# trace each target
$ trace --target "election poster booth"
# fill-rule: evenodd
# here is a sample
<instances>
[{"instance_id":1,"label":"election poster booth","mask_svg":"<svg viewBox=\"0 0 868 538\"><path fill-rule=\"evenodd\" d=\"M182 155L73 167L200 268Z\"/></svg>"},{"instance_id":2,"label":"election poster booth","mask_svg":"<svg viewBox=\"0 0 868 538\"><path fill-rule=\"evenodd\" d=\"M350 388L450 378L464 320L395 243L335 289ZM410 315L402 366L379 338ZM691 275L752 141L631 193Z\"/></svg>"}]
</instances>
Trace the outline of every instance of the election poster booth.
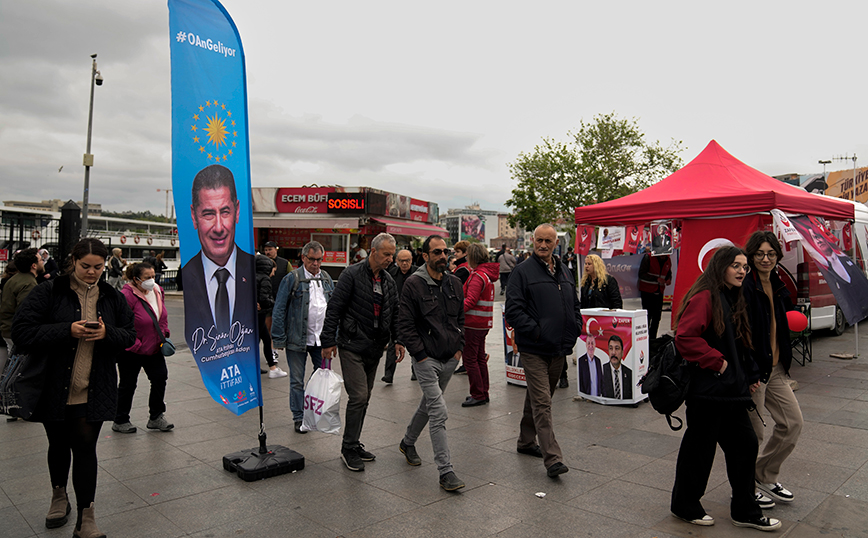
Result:
<instances>
[{"instance_id":1,"label":"election poster booth","mask_svg":"<svg viewBox=\"0 0 868 538\"><path fill-rule=\"evenodd\" d=\"M619 227L625 230L622 250L610 249L605 257L607 264L618 264L625 251L640 252L643 241L631 242L630 231L636 229L640 237L644 234L648 250L669 248L673 264L674 295L672 302L673 322L681 299L701 273L716 248L725 244L744 245L748 237L756 230L766 229L778 231L770 212L776 209L787 215L807 215L830 222L848 223L854 220L854 208L851 202L808 193L803 190L770 177L746 165L725 151L716 141L712 140L698 156L678 171L648 188L616 200L576 208L577 250L584 257L595 240L599 245L600 229L611 227L606 236L617 240ZM808 260L788 268L791 274L814 272L817 267ZM781 241L785 248L785 259L795 260L796 243ZM807 296L807 291L798 289L795 280L788 283L793 298ZM647 242L659 229L667 236ZM638 262L643 255L625 256Z\"/></svg>"},{"instance_id":2,"label":"election poster booth","mask_svg":"<svg viewBox=\"0 0 868 538\"><path fill-rule=\"evenodd\" d=\"M649 339L647 313L643 310L613 310L596 308L582 310L584 324L581 336L576 348L577 362L578 394L588 400L607 405L635 405L647 397L636 384L648 372Z\"/></svg>"}]
</instances>

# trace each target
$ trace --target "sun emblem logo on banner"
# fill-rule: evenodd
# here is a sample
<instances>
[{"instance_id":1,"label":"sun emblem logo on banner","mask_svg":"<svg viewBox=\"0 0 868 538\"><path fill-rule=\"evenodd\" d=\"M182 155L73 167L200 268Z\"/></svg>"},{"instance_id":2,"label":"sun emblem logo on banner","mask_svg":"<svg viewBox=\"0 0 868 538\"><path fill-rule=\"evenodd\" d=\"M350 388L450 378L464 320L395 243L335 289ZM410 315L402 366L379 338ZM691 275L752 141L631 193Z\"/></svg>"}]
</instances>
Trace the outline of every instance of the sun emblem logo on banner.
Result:
<instances>
[{"instance_id":1,"label":"sun emblem logo on banner","mask_svg":"<svg viewBox=\"0 0 868 538\"><path fill-rule=\"evenodd\" d=\"M198 106L198 110L192 115L192 122L191 126L192 140L201 154L214 163L226 162L236 152L236 140L238 133L235 127L236 123L232 116L232 111L228 109L225 103L221 103L216 100L208 101L203 105Z\"/></svg>"}]
</instances>

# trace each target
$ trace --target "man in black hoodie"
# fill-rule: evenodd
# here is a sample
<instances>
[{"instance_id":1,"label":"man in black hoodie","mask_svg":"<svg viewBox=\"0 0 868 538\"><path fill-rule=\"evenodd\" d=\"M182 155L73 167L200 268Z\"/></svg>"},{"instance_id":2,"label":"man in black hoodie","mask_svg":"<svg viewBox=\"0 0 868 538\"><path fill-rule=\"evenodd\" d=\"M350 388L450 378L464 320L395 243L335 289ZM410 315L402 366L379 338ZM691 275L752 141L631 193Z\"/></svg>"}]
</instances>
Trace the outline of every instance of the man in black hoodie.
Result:
<instances>
[{"instance_id":1,"label":"man in black hoodie","mask_svg":"<svg viewBox=\"0 0 868 538\"><path fill-rule=\"evenodd\" d=\"M423 395L421 402L408 427L399 447L410 465L421 465L421 460L415 449L415 444L424 427L428 424L436 463L440 476L440 484L446 491L454 491L466 486L454 473L448 448L446 431L447 409L443 393L454 372L464 346L464 297L461 283L457 276L446 273L447 261L447 245L440 236L432 235L427 238L422 248L426 263L407 279L401 298L397 326L398 338L410 354Z\"/></svg>"},{"instance_id":2,"label":"man in black hoodie","mask_svg":"<svg viewBox=\"0 0 868 538\"><path fill-rule=\"evenodd\" d=\"M513 282L507 287L505 320L515 331L515 339L525 374L527 390L517 449L519 453L543 458L548 476L553 478L568 471L553 431L551 412L551 397L557 387L566 356L570 354L581 332L582 323L581 308L574 279L566 268L553 253L557 243L557 232L551 224L542 224L534 230L533 239L534 253L527 261L514 269L510 278Z\"/></svg>"}]
</instances>

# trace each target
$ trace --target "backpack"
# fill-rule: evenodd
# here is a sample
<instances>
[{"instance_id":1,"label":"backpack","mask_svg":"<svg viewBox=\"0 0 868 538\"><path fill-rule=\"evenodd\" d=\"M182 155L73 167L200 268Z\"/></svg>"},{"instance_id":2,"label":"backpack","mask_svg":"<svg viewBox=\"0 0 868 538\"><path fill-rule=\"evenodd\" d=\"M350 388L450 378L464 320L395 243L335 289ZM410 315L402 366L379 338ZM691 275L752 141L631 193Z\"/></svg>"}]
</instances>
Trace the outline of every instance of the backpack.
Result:
<instances>
[{"instance_id":1,"label":"backpack","mask_svg":"<svg viewBox=\"0 0 868 538\"><path fill-rule=\"evenodd\" d=\"M682 358L676 347L674 338L669 335L665 335L653 341L651 346L648 371L639 382L643 394L647 394L652 407L660 413L665 415L670 428L674 431L680 430L684 424L680 418L671 416L685 401L689 386L691 375L691 365ZM673 419L678 422L677 426L673 426Z\"/></svg>"}]
</instances>

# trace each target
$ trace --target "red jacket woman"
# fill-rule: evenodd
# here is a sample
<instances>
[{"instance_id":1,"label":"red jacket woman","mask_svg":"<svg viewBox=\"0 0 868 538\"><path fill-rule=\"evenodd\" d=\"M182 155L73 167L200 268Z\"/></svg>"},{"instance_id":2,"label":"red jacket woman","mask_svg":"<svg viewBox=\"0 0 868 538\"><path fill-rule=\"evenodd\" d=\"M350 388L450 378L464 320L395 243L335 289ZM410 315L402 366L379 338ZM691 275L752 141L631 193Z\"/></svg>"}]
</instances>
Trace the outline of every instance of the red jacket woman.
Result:
<instances>
[{"instance_id":1,"label":"red jacket woman","mask_svg":"<svg viewBox=\"0 0 868 538\"><path fill-rule=\"evenodd\" d=\"M499 278L499 263L488 263L488 252L480 243L469 244L467 258L470 269L470 274L463 287L464 294L465 330L465 344L462 356L470 384L470 396L462 403L463 407L483 405L489 401L489 379L485 346L485 339L493 324L494 296L494 282Z\"/></svg>"}]
</instances>

